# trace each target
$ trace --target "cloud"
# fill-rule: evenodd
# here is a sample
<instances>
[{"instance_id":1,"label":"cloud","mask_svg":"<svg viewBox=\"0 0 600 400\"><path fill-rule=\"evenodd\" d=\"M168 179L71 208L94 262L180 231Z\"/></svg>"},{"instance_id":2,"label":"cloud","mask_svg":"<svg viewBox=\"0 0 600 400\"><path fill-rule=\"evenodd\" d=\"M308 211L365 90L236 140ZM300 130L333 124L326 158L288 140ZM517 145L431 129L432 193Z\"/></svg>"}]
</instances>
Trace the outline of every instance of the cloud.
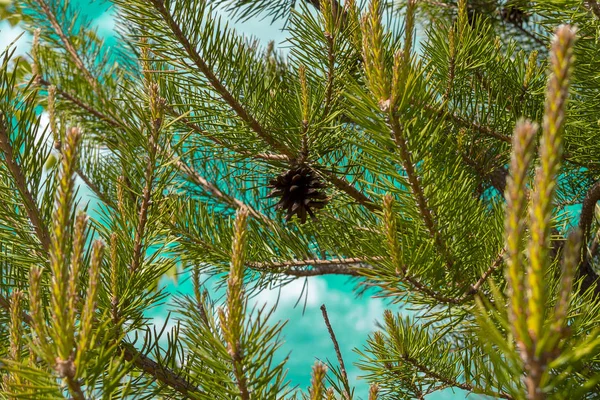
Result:
<instances>
[{"instance_id":1,"label":"cloud","mask_svg":"<svg viewBox=\"0 0 600 400\"><path fill-rule=\"evenodd\" d=\"M97 29L98 34L103 37L112 36L115 34L115 24L116 26L115 17L115 13L112 8L101 15L101 16L95 19L93 23L93 27Z\"/></svg>"},{"instance_id":2,"label":"cloud","mask_svg":"<svg viewBox=\"0 0 600 400\"><path fill-rule=\"evenodd\" d=\"M253 298L253 303L259 305L265 304L269 307L277 305L278 309L286 307L293 307L300 298L299 305L303 305L306 298L306 308L319 307L324 299L323 294L327 293L327 282L324 278L316 277L312 277L308 279L306 287L304 279L297 279L280 288L264 289Z\"/></svg>"},{"instance_id":3,"label":"cloud","mask_svg":"<svg viewBox=\"0 0 600 400\"><path fill-rule=\"evenodd\" d=\"M19 35L23 34L15 44L17 49L14 55L23 55L30 49L31 45L31 36L27 33L24 34L24 30L18 26L12 27L6 22L0 22L0 51L3 51L20 36Z\"/></svg>"}]
</instances>

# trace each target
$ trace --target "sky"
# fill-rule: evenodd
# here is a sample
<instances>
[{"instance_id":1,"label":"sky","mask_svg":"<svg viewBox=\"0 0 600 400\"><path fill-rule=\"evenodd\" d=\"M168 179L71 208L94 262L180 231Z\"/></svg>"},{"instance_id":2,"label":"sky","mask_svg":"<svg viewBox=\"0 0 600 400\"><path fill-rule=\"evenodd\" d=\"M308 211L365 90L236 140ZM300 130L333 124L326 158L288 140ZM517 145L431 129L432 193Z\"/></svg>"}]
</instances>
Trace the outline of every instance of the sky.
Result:
<instances>
[{"instance_id":1,"label":"sky","mask_svg":"<svg viewBox=\"0 0 600 400\"><path fill-rule=\"evenodd\" d=\"M377 322L382 320L383 311L388 308L395 312L405 313L399 304L390 306L380 299L367 296L358 299L351 289L356 285L343 277L312 277L308 279L308 293L306 299L306 306L303 311L304 300L295 305L303 290L305 280L296 280L280 290L265 290L252 300L253 304L265 304L274 306L278 302L277 311L273 314L273 319L289 320L283 331L285 343L279 354L282 358L289 353L288 377L293 384L305 389L309 385L311 369L317 358L323 360L329 359L337 364L333 346L322 317L320 306L324 303L328 310L329 318L338 340L351 383L356 387L356 399L367 398L368 385L358 377L362 372L352 364L358 360L358 356L352 349L357 348L362 349L368 335L376 329ZM113 10L107 9L106 4L99 1L86 2L79 0L71 3L80 7L82 12L93 18L93 25L109 44L114 40L113 36L115 25ZM252 20L243 24L234 24L238 32L255 37L265 44L271 39L284 47L285 32L281 30L282 24L269 25L268 20ZM11 27L6 23L0 23L0 51L16 38L23 31L18 27ZM165 279L162 283L171 293L191 294L191 283L184 279L178 283ZM166 318L168 311L172 309L171 304L166 304L148 314L158 326L162 326ZM464 392L453 392L448 390L427 396L427 400L458 399L465 398ZM32 37L25 35L18 41L18 52L23 53L28 51Z\"/></svg>"}]
</instances>

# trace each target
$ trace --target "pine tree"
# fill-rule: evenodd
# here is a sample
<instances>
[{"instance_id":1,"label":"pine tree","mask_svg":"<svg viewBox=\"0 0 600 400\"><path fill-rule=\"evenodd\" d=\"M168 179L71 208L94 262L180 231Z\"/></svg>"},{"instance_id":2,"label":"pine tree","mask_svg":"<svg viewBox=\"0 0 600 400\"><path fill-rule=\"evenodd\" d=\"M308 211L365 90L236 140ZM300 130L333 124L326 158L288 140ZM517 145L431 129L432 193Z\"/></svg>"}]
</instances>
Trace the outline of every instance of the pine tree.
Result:
<instances>
[{"instance_id":1,"label":"pine tree","mask_svg":"<svg viewBox=\"0 0 600 400\"><path fill-rule=\"evenodd\" d=\"M600 380L600 317L598 275L600 226L596 203L600 198L600 75L600 3L594 0L501 1L431 0L383 1L291 0L112 0L119 16L117 45L108 48L68 0L19 0L3 6L0 16L18 20L34 36L30 55L16 58L12 46L2 52L0 72L0 367L2 398L52 398L357 399L325 307L322 313L338 357L336 362L314 364L310 389L292 387L286 376L286 359L280 355L284 322L274 320L271 309L250 307L249 300L256 292L310 276L337 274L353 278L356 292L382 296L418 310L411 319L387 310L378 330L364 340L359 366L370 385L368 399L422 398L449 387L500 399L595 398ZM262 46L235 32L218 16L215 7L228 10L233 18L284 20L290 38L288 53ZM168 297L156 281L177 269L192 277L194 295L177 297L180 310L176 327L166 334L144 314ZM201 279L213 276L227 291L223 300L212 299ZM90 189L99 202L92 210L78 203L80 186ZM43 127L41 110L49 116L48 128Z\"/></svg>"}]
</instances>

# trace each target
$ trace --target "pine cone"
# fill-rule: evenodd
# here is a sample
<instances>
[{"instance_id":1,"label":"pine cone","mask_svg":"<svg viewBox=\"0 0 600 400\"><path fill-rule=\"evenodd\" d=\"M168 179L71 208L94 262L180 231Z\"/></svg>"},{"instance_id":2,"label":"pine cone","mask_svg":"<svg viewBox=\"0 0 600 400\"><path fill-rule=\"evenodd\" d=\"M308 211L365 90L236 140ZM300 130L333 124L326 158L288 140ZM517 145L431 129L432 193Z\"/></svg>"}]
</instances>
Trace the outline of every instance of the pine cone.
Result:
<instances>
[{"instance_id":1,"label":"pine cone","mask_svg":"<svg viewBox=\"0 0 600 400\"><path fill-rule=\"evenodd\" d=\"M272 189L267 198L280 197L279 202L274 206L278 210L285 210L286 214L286 221L289 221L295 213L300 220L304 224L308 213L314 220L315 216L313 210L323 208L327 203L327 196L321 189L325 187L324 183L315 174L310 168L304 165L299 165L291 168L270 181L268 187Z\"/></svg>"}]
</instances>

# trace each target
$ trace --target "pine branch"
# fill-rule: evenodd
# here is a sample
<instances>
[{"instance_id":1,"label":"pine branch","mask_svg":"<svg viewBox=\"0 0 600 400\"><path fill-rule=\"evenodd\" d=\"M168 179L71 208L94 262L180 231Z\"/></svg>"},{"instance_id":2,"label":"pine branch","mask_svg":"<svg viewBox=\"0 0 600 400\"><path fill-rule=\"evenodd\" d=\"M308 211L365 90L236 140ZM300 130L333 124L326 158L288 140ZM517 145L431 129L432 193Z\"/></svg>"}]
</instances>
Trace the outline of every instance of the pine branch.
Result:
<instances>
[{"instance_id":1,"label":"pine branch","mask_svg":"<svg viewBox=\"0 0 600 400\"><path fill-rule=\"evenodd\" d=\"M369 210L373 212L380 211L381 207L375 203L365 195L357 189L349 182L345 178L337 176L334 172L326 171L320 172L335 186L340 190L346 193L360 204L365 207Z\"/></svg>"},{"instance_id":2,"label":"pine branch","mask_svg":"<svg viewBox=\"0 0 600 400\"><path fill-rule=\"evenodd\" d=\"M433 214L426 199L418 176L414 167L414 161L408 148L408 144L404 136L402 127L397 117L392 115L388 122L398 149L402 164L406 172L409 184L413 194L416 198L417 205L430 236L434 241L435 246L445 261L446 266L449 270L453 270L454 262L445 242L441 236L439 227L435 225Z\"/></svg>"},{"instance_id":3,"label":"pine branch","mask_svg":"<svg viewBox=\"0 0 600 400\"><path fill-rule=\"evenodd\" d=\"M207 395L203 391L189 382L180 375L168 368L160 364L143 354L132 345L122 341L119 346L123 353L125 360L133 362L136 368L153 377L158 381L172 388L179 393L186 396L194 394ZM0 294L0 307L4 308L8 313L11 309L11 303L7 298ZM22 320L28 325L32 325L33 321L32 317L22 310L21 315Z\"/></svg>"},{"instance_id":4,"label":"pine branch","mask_svg":"<svg viewBox=\"0 0 600 400\"><path fill-rule=\"evenodd\" d=\"M459 381L446 377L422 364L416 359L406 354L401 356L403 360L411 365L421 373L428 377L444 384L450 387L456 387L474 393L480 393L503 399L513 399L513 397L505 393L501 393L489 392L487 391L467 383L457 382Z\"/></svg>"},{"instance_id":5,"label":"pine branch","mask_svg":"<svg viewBox=\"0 0 600 400\"><path fill-rule=\"evenodd\" d=\"M595 0L586 0L585 2L584 0L584 5L589 11L593 13L594 16L598 19L600 19L600 4Z\"/></svg>"},{"instance_id":6,"label":"pine branch","mask_svg":"<svg viewBox=\"0 0 600 400\"><path fill-rule=\"evenodd\" d=\"M224 203L237 209L245 205L253 216L264 221L270 221L269 218L246 205L237 199L224 193L213 183L205 179L192 168L179 159L174 152L167 146L167 158L175 160L174 165L193 182ZM57 93L83 110L116 129L122 128L124 124L105 114L75 97L55 85ZM84 172L78 169L77 173L82 179L104 203L114 208L114 202L103 193L99 189ZM53 85L40 77L38 82L47 88ZM268 159L273 159L277 155L267 155ZM193 126L194 130L199 127ZM162 153L159 147L158 151Z\"/></svg>"},{"instance_id":7,"label":"pine branch","mask_svg":"<svg viewBox=\"0 0 600 400\"><path fill-rule=\"evenodd\" d=\"M222 192L217 185L207 180L186 164L181 161L173 152L170 157L175 159L174 165L187 176L189 180L202 188L208 193L221 202L230 206L235 209L246 208L252 216L260 220L269 224L273 224L270 218L234 197Z\"/></svg>"},{"instance_id":8,"label":"pine branch","mask_svg":"<svg viewBox=\"0 0 600 400\"><path fill-rule=\"evenodd\" d=\"M148 217L149 209L151 205L152 188L152 184L154 177L155 166L154 164L156 152L156 146L151 135L149 141L150 151L149 153L145 171L145 184L142 195L142 200L139 211L138 218L138 222L134 240L132 261L130 269L131 274L135 273L141 264L142 256L142 243L145 233L145 229Z\"/></svg>"},{"instance_id":9,"label":"pine branch","mask_svg":"<svg viewBox=\"0 0 600 400\"><path fill-rule=\"evenodd\" d=\"M28 188L26 178L22 170L15 157L14 151L11 145L7 125L4 115L0 112L0 150L4 153L5 159L5 163L13 178L17 189L19 192L23 201L25 210L31 222L44 251L47 252L50 246L50 235L47 227L43 220L41 213L32 194Z\"/></svg>"},{"instance_id":10,"label":"pine branch","mask_svg":"<svg viewBox=\"0 0 600 400\"><path fill-rule=\"evenodd\" d=\"M596 181L588 190L583 201L579 222L578 226L582 234L583 252L578 269L578 275L584 277L581 289L584 292L593 286L596 295L600 295L600 285L598 282L598 275L591 266L588 252L585 246L589 242L590 230L594 217L594 213L596 204L600 199L600 181Z\"/></svg>"},{"instance_id":11,"label":"pine branch","mask_svg":"<svg viewBox=\"0 0 600 400\"><path fill-rule=\"evenodd\" d=\"M334 347L340 368L341 372L342 380L344 386L345 392L344 394L347 400L351 398L351 391L345 366L343 358L334 332L329 319L325 304L322 304L320 308L322 312L323 318L327 328Z\"/></svg>"},{"instance_id":12,"label":"pine branch","mask_svg":"<svg viewBox=\"0 0 600 400\"><path fill-rule=\"evenodd\" d=\"M294 158L294 154L286 147L280 143L269 133L260 124L228 90L215 74L207 63L190 42L183 32L182 29L175 20L170 10L166 8L162 0L149 0L152 5L163 18L165 22L169 27L177 40L182 45L188 56L194 64L205 76L212 86L221 97L236 113L242 120L248 124L255 133L275 150L291 159Z\"/></svg>"},{"instance_id":13,"label":"pine branch","mask_svg":"<svg viewBox=\"0 0 600 400\"><path fill-rule=\"evenodd\" d=\"M179 393L185 396L204 395L206 397L207 393L197 387L174 371L158 363L139 351L131 344L122 341L119 347L123 352L124 360L132 362L138 369L151 376L161 383L170 387Z\"/></svg>"},{"instance_id":14,"label":"pine branch","mask_svg":"<svg viewBox=\"0 0 600 400\"><path fill-rule=\"evenodd\" d=\"M289 159L287 156L278 154L268 153L253 154L249 152L245 152L238 149L232 148L220 139L211 134L196 124L192 122L187 118L176 112L171 106L167 106L167 110L170 115L179 120L189 129L214 143L238 153L242 155L250 156L269 161L285 161Z\"/></svg>"},{"instance_id":15,"label":"pine branch","mask_svg":"<svg viewBox=\"0 0 600 400\"><path fill-rule=\"evenodd\" d=\"M78 69L82 72L88 83L97 93L98 90L98 81L85 66L74 46L65 33L59 23L56 17L48 5L44 0L34 0L41 8L48 19L55 32L59 37L65 48Z\"/></svg>"},{"instance_id":16,"label":"pine branch","mask_svg":"<svg viewBox=\"0 0 600 400\"><path fill-rule=\"evenodd\" d=\"M102 121L108 123L111 127L116 128L122 128L124 125L113 118L105 114L74 96L57 86L46 80L43 77L39 76L37 78L37 82L42 85L48 88L52 86L56 88L57 93L83 110L87 112Z\"/></svg>"}]
</instances>

